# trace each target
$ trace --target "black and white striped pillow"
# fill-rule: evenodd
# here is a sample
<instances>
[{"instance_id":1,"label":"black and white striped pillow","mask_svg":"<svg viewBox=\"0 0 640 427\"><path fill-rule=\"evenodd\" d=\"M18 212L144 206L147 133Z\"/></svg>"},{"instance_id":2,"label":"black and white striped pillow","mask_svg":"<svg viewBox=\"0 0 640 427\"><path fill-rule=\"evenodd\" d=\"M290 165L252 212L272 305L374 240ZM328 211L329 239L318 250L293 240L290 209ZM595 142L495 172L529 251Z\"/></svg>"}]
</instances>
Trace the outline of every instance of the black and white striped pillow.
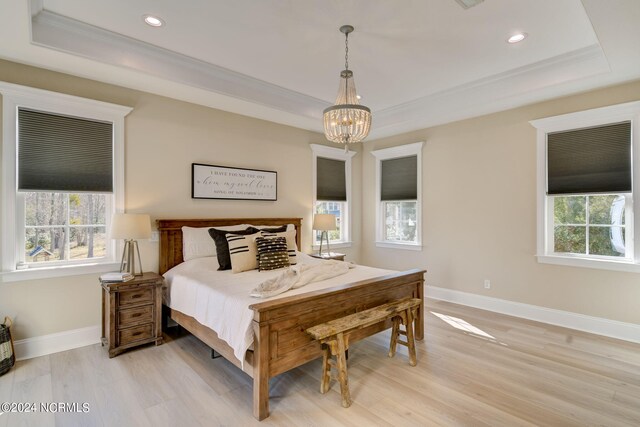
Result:
<instances>
[{"instance_id":1,"label":"black and white striped pillow","mask_svg":"<svg viewBox=\"0 0 640 427\"><path fill-rule=\"evenodd\" d=\"M254 238L261 236L259 232L251 235L238 235L228 234L225 236L228 243L231 262L231 267L233 274L258 268L257 257L257 250Z\"/></svg>"},{"instance_id":2,"label":"black and white striped pillow","mask_svg":"<svg viewBox=\"0 0 640 427\"><path fill-rule=\"evenodd\" d=\"M296 237L296 233L295 229L289 231L274 233L273 232L261 231L261 235L264 237L282 237L286 238L287 248L287 252L289 257L289 261L290 265L297 265L297 258L296 254L297 252Z\"/></svg>"},{"instance_id":3,"label":"black and white striped pillow","mask_svg":"<svg viewBox=\"0 0 640 427\"><path fill-rule=\"evenodd\" d=\"M255 240L258 256L258 267L259 271L271 270L288 267L290 265L289 256L287 249L287 241L285 237L274 237L268 238L260 237L256 237Z\"/></svg>"}]
</instances>

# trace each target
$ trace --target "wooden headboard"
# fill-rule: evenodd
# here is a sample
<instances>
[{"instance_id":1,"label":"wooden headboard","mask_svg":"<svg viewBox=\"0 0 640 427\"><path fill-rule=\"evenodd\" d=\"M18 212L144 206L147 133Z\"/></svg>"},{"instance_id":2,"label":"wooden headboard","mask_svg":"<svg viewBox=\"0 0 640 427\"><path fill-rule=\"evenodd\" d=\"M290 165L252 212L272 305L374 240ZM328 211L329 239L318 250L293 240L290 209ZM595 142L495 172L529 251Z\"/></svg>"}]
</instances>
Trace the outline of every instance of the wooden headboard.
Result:
<instances>
[{"instance_id":1,"label":"wooden headboard","mask_svg":"<svg viewBox=\"0 0 640 427\"><path fill-rule=\"evenodd\" d=\"M156 221L160 235L160 250L159 273L162 274L171 268L183 262L183 250L182 232L181 228L184 226L193 227L218 227L242 224L277 226L288 224L294 224L296 231L296 240L299 251L301 247L301 226L302 218L220 218L218 219L160 219Z\"/></svg>"}]
</instances>

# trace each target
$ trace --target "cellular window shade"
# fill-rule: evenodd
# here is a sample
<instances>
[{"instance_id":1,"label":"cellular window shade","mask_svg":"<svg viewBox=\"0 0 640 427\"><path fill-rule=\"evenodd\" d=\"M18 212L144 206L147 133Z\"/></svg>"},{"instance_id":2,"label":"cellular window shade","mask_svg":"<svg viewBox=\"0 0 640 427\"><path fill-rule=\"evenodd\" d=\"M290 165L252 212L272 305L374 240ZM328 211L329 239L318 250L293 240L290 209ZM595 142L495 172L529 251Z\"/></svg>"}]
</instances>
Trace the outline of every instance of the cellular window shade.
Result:
<instances>
[{"instance_id":1,"label":"cellular window shade","mask_svg":"<svg viewBox=\"0 0 640 427\"><path fill-rule=\"evenodd\" d=\"M615 124L547 134L547 194L553 195L564 194L597 193L615 193L632 192L631 136L631 122L624 122Z\"/></svg>"},{"instance_id":2,"label":"cellular window shade","mask_svg":"<svg viewBox=\"0 0 640 427\"><path fill-rule=\"evenodd\" d=\"M384 160L381 161L381 201L407 200L417 200L417 156L406 157Z\"/></svg>"},{"instance_id":3,"label":"cellular window shade","mask_svg":"<svg viewBox=\"0 0 640 427\"><path fill-rule=\"evenodd\" d=\"M18 191L90 192L113 192L113 124L108 123L24 109L18 110Z\"/></svg>"},{"instance_id":4,"label":"cellular window shade","mask_svg":"<svg viewBox=\"0 0 640 427\"><path fill-rule=\"evenodd\" d=\"M345 161L325 158L317 157L317 178L316 199L320 201L347 201L346 190Z\"/></svg>"}]
</instances>

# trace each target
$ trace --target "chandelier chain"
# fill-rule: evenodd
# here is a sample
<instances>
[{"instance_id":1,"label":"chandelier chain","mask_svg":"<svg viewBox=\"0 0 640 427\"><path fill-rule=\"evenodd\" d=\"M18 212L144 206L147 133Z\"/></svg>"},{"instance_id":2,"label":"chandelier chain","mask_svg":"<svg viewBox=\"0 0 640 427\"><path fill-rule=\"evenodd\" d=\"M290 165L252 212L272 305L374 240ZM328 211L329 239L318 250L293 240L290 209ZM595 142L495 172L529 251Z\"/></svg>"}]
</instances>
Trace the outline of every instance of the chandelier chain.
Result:
<instances>
[{"instance_id":1,"label":"chandelier chain","mask_svg":"<svg viewBox=\"0 0 640 427\"><path fill-rule=\"evenodd\" d=\"M348 33L346 33L345 36L345 69L348 70Z\"/></svg>"}]
</instances>

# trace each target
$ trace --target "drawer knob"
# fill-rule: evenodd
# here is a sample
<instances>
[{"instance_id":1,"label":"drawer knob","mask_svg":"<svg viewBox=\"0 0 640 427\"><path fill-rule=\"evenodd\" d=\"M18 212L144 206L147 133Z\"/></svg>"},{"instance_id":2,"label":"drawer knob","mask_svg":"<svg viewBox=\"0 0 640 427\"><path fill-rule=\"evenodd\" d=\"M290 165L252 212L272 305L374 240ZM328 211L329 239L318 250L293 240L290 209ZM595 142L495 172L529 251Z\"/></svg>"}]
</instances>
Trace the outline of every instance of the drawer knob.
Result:
<instances>
[{"instance_id":1,"label":"drawer knob","mask_svg":"<svg viewBox=\"0 0 640 427\"><path fill-rule=\"evenodd\" d=\"M142 315L142 313L135 313L130 317L138 317Z\"/></svg>"},{"instance_id":2,"label":"drawer knob","mask_svg":"<svg viewBox=\"0 0 640 427\"><path fill-rule=\"evenodd\" d=\"M142 294L136 294L132 296L133 299L142 297Z\"/></svg>"},{"instance_id":3,"label":"drawer knob","mask_svg":"<svg viewBox=\"0 0 640 427\"><path fill-rule=\"evenodd\" d=\"M132 336L136 336L142 334L142 332L140 331L133 333Z\"/></svg>"}]
</instances>

